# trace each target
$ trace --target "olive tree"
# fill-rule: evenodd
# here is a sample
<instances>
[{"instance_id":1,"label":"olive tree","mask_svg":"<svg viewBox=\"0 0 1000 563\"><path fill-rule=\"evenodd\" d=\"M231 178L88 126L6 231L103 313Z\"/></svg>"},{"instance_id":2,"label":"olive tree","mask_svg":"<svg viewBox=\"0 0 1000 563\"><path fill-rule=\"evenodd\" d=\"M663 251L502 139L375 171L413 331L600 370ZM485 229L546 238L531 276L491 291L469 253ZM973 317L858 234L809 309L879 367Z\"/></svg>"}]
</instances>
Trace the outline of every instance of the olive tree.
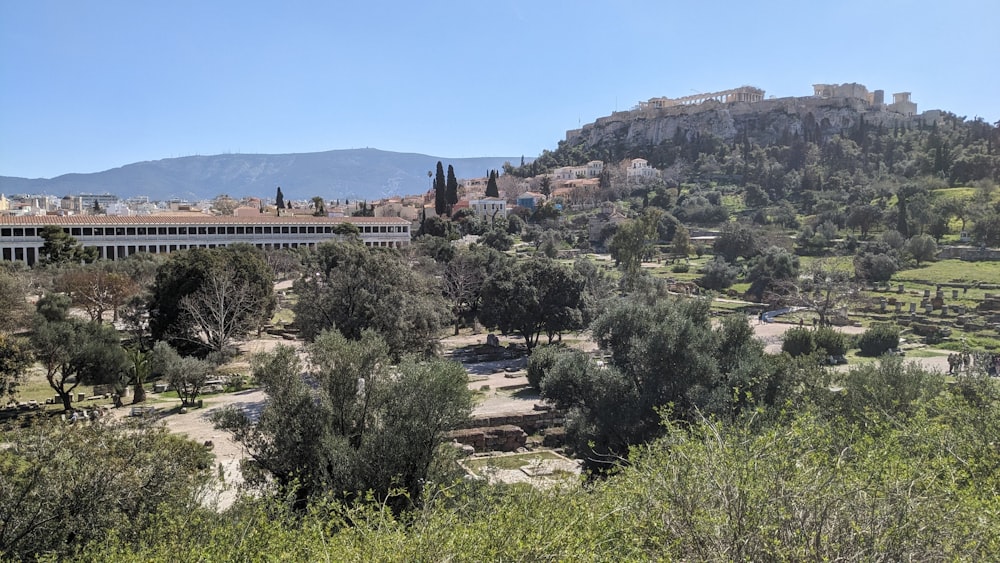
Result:
<instances>
[{"instance_id":1,"label":"olive tree","mask_svg":"<svg viewBox=\"0 0 1000 563\"><path fill-rule=\"evenodd\" d=\"M283 493L293 493L300 508L312 499L328 495L348 499L360 499L366 491L400 509L419 497L445 433L468 418L472 403L466 374L459 364L441 359L418 360L407 356L397 365L390 364L390 346L372 330L364 330L358 339L349 339L336 330L321 332L307 348L308 363L303 363L293 348L281 346L272 352L256 355L252 362L254 376L262 383L269 400L255 423L240 409L232 408L221 411L215 418L218 427L231 431L252 457L244 472L251 483L275 483Z\"/></svg>"}]
</instances>

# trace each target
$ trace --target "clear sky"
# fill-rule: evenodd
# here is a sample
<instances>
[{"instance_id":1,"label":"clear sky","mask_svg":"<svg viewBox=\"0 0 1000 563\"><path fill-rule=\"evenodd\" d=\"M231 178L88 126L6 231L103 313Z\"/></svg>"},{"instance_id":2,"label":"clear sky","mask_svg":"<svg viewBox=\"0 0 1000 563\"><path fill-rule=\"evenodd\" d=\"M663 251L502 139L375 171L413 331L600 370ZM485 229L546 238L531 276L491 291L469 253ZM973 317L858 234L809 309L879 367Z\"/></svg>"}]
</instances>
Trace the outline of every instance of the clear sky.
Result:
<instances>
[{"instance_id":1,"label":"clear sky","mask_svg":"<svg viewBox=\"0 0 1000 563\"><path fill-rule=\"evenodd\" d=\"M920 111L938 108L996 123L1000 115L1000 0L813 0L571 1L527 0L381 1L127 0L0 0L0 175L45 178L71 172L95 172L135 162L198 154L307 152L366 147L451 157L536 155L555 146L567 130L649 98L716 91L746 84L764 89L768 96L812 95L812 83L858 82L887 93L910 91Z\"/></svg>"}]
</instances>

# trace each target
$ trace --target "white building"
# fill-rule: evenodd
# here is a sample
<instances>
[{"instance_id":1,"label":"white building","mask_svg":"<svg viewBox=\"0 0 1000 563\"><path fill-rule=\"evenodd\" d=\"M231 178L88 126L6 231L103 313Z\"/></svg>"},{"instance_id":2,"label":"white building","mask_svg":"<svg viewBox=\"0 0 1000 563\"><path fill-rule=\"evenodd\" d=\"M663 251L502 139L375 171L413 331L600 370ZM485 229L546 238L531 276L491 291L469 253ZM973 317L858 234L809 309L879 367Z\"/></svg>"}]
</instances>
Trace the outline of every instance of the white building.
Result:
<instances>
[{"instance_id":1,"label":"white building","mask_svg":"<svg viewBox=\"0 0 1000 563\"><path fill-rule=\"evenodd\" d=\"M491 219L498 217L506 217L507 211L506 200L499 198L483 198L469 201L469 205L477 217L485 217Z\"/></svg>"},{"instance_id":2,"label":"white building","mask_svg":"<svg viewBox=\"0 0 1000 563\"><path fill-rule=\"evenodd\" d=\"M220 217L192 214L188 215L105 216L0 216L0 257L5 261L24 261L30 266L38 261L43 241L39 234L43 227L50 225L59 226L86 247L95 247L102 259L120 259L139 252L164 253L193 248L214 248L240 243L247 243L262 249L309 247L341 237L336 232L338 226L347 223L357 227L361 239L367 246L400 247L410 243L410 222L399 218L348 217L338 218L303 216L277 217L259 214L251 217Z\"/></svg>"},{"instance_id":3,"label":"white building","mask_svg":"<svg viewBox=\"0 0 1000 563\"><path fill-rule=\"evenodd\" d=\"M628 180L637 179L654 178L658 176L658 172L655 168L651 167L645 159L638 158L636 159L632 159L627 169L627 176Z\"/></svg>"}]
</instances>

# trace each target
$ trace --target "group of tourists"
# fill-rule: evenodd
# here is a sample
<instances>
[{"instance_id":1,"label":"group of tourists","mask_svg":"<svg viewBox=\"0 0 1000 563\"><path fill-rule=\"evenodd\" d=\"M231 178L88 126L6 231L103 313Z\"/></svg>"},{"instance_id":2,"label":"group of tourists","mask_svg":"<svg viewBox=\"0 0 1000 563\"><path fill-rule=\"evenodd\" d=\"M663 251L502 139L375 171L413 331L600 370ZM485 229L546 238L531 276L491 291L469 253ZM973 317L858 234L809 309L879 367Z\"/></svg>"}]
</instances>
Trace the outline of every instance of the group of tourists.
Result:
<instances>
[{"instance_id":1,"label":"group of tourists","mask_svg":"<svg viewBox=\"0 0 1000 563\"><path fill-rule=\"evenodd\" d=\"M948 373L956 375L962 372L969 373L971 368L975 365L984 370L988 376L995 377L1000 376L1000 354L984 352L970 353L966 351L949 354L948 359L949 369Z\"/></svg>"},{"instance_id":2,"label":"group of tourists","mask_svg":"<svg viewBox=\"0 0 1000 563\"><path fill-rule=\"evenodd\" d=\"M956 374L962 371L968 371L972 364L972 358L968 351L959 353L957 352L948 355L949 375Z\"/></svg>"}]
</instances>

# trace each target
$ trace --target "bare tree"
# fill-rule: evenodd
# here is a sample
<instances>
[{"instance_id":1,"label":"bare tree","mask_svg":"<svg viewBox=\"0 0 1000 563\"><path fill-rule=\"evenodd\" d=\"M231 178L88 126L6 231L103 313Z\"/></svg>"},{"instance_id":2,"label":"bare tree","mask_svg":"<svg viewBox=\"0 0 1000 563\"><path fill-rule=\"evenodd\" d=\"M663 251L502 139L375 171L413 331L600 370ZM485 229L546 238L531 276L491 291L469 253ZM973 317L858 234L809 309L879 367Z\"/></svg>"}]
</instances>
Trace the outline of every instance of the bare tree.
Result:
<instances>
[{"instance_id":1,"label":"bare tree","mask_svg":"<svg viewBox=\"0 0 1000 563\"><path fill-rule=\"evenodd\" d=\"M104 314L109 311L113 312L114 320L117 320L119 309L140 291L139 285L131 278L121 273L107 271L101 268L73 269L62 275L56 283L56 288L70 296L74 305L84 309L89 315L91 320L99 323L103 321Z\"/></svg>"},{"instance_id":2,"label":"bare tree","mask_svg":"<svg viewBox=\"0 0 1000 563\"><path fill-rule=\"evenodd\" d=\"M198 291L182 299L181 304L181 312L188 318L195 339L213 351L224 353L234 340L244 336L253 329L257 311L258 301L254 298L248 285L239 281L233 272L226 270L220 270L210 273Z\"/></svg>"},{"instance_id":3,"label":"bare tree","mask_svg":"<svg viewBox=\"0 0 1000 563\"><path fill-rule=\"evenodd\" d=\"M819 326L829 326L831 316L838 310L857 302L861 297L857 284L851 281L850 272L826 260L817 260L801 272L797 279L788 281L782 284L786 294L783 299L790 304L815 311L818 316Z\"/></svg>"},{"instance_id":4,"label":"bare tree","mask_svg":"<svg viewBox=\"0 0 1000 563\"><path fill-rule=\"evenodd\" d=\"M454 257L446 268L442 280L444 294L450 303L454 317L454 334L458 335L463 314L467 312L475 312L479 303L483 284L487 275L485 258L470 251L463 251Z\"/></svg>"}]
</instances>

